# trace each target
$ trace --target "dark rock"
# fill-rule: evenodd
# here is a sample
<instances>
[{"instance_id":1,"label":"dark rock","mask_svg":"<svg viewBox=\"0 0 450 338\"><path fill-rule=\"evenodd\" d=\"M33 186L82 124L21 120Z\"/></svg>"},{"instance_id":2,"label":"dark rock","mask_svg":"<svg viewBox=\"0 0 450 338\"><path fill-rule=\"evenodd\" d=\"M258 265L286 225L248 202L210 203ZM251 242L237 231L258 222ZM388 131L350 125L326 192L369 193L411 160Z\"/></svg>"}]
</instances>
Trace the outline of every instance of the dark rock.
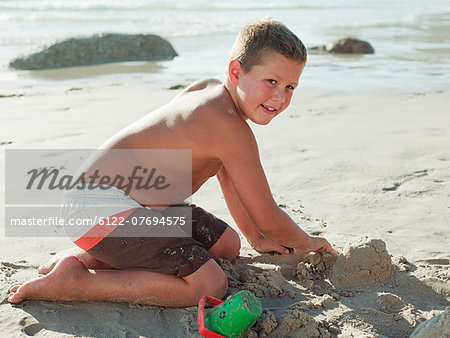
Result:
<instances>
[{"instance_id":1,"label":"dark rock","mask_svg":"<svg viewBox=\"0 0 450 338\"><path fill-rule=\"evenodd\" d=\"M16 58L10 62L10 66L17 69L30 70L46 69L99 64L113 62L136 61L170 60L178 55L170 43L157 35L149 34L143 34L129 35L105 33L107 34L96 34L90 37L70 38L45 47L35 53Z\"/></svg>"},{"instance_id":2,"label":"dark rock","mask_svg":"<svg viewBox=\"0 0 450 338\"><path fill-rule=\"evenodd\" d=\"M350 54L348 53L357 54L372 54L375 52L374 49L368 42L352 38L343 38L345 39L340 39L322 46L314 47L310 49L315 50L325 51L331 53L345 53Z\"/></svg>"},{"instance_id":3,"label":"dark rock","mask_svg":"<svg viewBox=\"0 0 450 338\"><path fill-rule=\"evenodd\" d=\"M168 88L168 90L175 90L182 89L186 88L186 86L181 84L176 84L178 85L174 85Z\"/></svg>"},{"instance_id":4,"label":"dark rock","mask_svg":"<svg viewBox=\"0 0 450 338\"><path fill-rule=\"evenodd\" d=\"M23 94L0 94L0 98L6 98L17 97L21 97L25 95Z\"/></svg>"}]
</instances>

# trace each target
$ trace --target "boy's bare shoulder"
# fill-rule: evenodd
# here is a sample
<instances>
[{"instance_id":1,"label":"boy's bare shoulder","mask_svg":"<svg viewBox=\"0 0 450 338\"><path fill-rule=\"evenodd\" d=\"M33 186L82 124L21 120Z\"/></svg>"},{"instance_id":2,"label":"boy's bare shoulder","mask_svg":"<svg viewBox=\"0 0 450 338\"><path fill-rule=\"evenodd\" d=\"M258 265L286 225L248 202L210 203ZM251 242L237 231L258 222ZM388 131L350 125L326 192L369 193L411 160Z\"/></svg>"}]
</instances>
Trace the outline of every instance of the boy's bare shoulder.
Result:
<instances>
[{"instance_id":1,"label":"boy's bare shoulder","mask_svg":"<svg viewBox=\"0 0 450 338\"><path fill-rule=\"evenodd\" d=\"M210 92L212 88L217 87L223 83L217 79L211 78L204 79L198 80L192 83L185 88L179 93L175 96L172 102L176 102L180 100L192 100L191 95L188 94L195 94L206 95Z\"/></svg>"},{"instance_id":2,"label":"boy's bare shoulder","mask_svg":"<svg viewBox=\"0 0 450 338\"><path fill-rule=\"evenodd\" d=\"M236 160L242 157L252 157L258 153L256 140L250 127L246 121L239 114L227 89L221 82L211 81L207 80L206 85L211 87L204 87L210 92L205 95L203 103L198 106L197 115L200 119L199 123L208 135L211 151L212 149L215 155L223 161L228 157L231 156ZM200 86L205 83L199 83Z\"/></svg>"},{"instance_id":3,"label":"boy's bare shoulder","mask_svg":"<svg viewBox=\"0 0 450 338\"><path fill-rule=\"evenodd\" d=\"M182 91L185 92L189 92L201 90L206 88L210 86L214 86L222 84L223 83L219 80L214 78L205 78L207 79L202 79L194 82L188 86Z\"/></svg>"},{"instance_id":4,"label":"boy's bare shoulder","mask_svg":"<svg viewBox=\"0 0 450 338\"><path fill-rule=\"evenodd\" d=\"M239 138L239 134L245 135L249 133L253 135L249 126L247 123L238 113L231 97L224 85L220 81L218 82L206 80L207 82L200 83L199 86L206 85L205 90L205 94L200 105L199 104L197 114L207 126L210 132L213 133L216 138L219 137L223 140L229 138L234 139Z\"/></svg>"},{"instance_id":5,"label":"boy's bare shoulder","mask_svg":"<svg viewBox=\"0 0 450 338\"><path fill-rule=\"evenodd\" d=\"M187 87L174 98L174 103L182 109L186 109L197 123L203 124L208 127L210 131L220 132L232 126L238 129L250 130L247 124L237 113L230 95L222 82L216 79L211 78L197 81ZM240 129L238 126L242 126Z\"/></svg>"},{"instance_id":6,"label":"boy's bare shoulder","mask_svg":"<svg viewBox=\"0 0 450 338\"><path fill-rule=\"evenodd\" d=\"M250 127L247 123L238 113L231 97L224 84L220 81L216 79L205 79L194 82L175 97L171 104L171 112L177 112L177 116L183 116L178 121L182 122L182 128L187 134L192 143L192 148L201 153L206 157L215 158L222 160L234 152L237 157L241 151L243 156L248 156L249 153L257 152L256 141ZM235 150L239 147L239 151Z\"/></svg>"},{"instance_id":7,"label":"boy's bare shoulder","mask_svg":"<svg viewBox=\"0 0 450 338\"><path fill-rule=\"evenodd\" d=\"M237 112L231 96L223 83L216 79L203 79L193 83L180 92L177 96L157 112L149 115L154 129L167 127L169 131L177 135L174 139L184 140L185 146L191 147L195 153L202 153L204 157L220 158L219 153L224 152L225 148L235 147L243 143L253 142L253 134L247 123ZM156 133L148 133L151 138ZM163 119L165 123L160 123Z\"/></svg>"}]
</instances>

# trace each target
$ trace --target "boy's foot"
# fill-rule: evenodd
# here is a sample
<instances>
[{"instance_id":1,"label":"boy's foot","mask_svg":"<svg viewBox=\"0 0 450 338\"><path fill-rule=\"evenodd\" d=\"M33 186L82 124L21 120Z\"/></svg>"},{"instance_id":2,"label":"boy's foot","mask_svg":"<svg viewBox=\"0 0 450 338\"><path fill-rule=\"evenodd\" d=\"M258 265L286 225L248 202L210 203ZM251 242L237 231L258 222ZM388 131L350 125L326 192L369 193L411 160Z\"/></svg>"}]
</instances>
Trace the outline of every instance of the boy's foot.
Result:
<instances>
[{"instance_id":1,"label":"boy's foot","mask_svg":"<svg viewBox=\"0 0 450 338\"><path fill-rule=\"evenodd\" d=\"M114 269L114 268L105 263L95 259L91 256L85 251L79 248L72 248L59 252L46 263L39 266L38 271L41 274L48 274L61 259L71 256L78 258L88 269Z\"/></svg>"},{"instance_id":2,"label":"boy's foot","mask_svg":"<svg viewBox=\"0 0 450 338\"><path fill-rule=\"evenodd\" d=\"M53 268L59 260L65 257L72 256L78 257L76 256L81 253L77 249L73 248L72 248L59 252L55 255L47 262L46 263L39 266L38 271L41 274L48 274Z\"/></svg>"},{"instance_id":3,"label":"boy's foot","mask_svg":"<svg viewBox=\"0 0 450 338\"><path fill-rule=\"evenodd\" d=\"M90 273L80 260L73 256L69 256L60 259L49 274L45 276L37 278L24 284L11 287L8 301L16 304L21 302L26 299L34 299L58 301L68 301L78 299L80 290L79 286L82 279Z\"/></svg>"}]
</instances>

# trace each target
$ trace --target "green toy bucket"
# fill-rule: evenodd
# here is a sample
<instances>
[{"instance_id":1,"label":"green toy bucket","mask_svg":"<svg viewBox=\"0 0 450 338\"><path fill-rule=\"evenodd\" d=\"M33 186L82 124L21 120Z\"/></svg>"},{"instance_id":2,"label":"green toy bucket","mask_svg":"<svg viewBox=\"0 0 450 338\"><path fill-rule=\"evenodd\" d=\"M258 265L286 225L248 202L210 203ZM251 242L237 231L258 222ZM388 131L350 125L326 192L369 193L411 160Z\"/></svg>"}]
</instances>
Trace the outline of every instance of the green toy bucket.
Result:
<instances>
[{"instance_id":1,"label":"green toy bucket","mask_svg":"<svg viewBox=\"0 0 450 338\"><path fill-rule=\"evenodd\" d=\"M200 334L205 337L210 338L224 337L231 338L241 337L254 323L258 319L262 313L262 308L258 299L249 291L244 290L237 293L223 302L212 297L204 296L200 302L199 307L199 314L198 321ZM205 317L204 310L205 305L211 305L215 306Z\"/></svg>"}]
</instances>

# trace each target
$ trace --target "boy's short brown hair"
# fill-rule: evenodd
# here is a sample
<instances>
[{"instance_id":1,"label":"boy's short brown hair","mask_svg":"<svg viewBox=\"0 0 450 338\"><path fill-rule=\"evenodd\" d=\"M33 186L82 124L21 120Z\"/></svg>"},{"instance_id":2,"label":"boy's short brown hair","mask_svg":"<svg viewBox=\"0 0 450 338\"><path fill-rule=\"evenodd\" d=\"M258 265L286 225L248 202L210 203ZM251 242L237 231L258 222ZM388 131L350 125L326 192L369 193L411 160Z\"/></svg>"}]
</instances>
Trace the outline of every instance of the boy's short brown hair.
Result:
<instances>
[{"instance_id":1,"label":"boy's short brown hair","mask_svg":"<svg viewBox=\"0 0 450 338\"><path fill-rule=\"evenodd\" d=\"M241 30L232 48L230 56L230 60L239 60L245 73L249 72L252 66L258 64L267 52L277 52L290 59L296 60L300 63L306 63L307 57L307 52L305 47L301 40L290 30L283 24L268 17L258 20L248 25Z\"/></svg>"}]
</instances>

